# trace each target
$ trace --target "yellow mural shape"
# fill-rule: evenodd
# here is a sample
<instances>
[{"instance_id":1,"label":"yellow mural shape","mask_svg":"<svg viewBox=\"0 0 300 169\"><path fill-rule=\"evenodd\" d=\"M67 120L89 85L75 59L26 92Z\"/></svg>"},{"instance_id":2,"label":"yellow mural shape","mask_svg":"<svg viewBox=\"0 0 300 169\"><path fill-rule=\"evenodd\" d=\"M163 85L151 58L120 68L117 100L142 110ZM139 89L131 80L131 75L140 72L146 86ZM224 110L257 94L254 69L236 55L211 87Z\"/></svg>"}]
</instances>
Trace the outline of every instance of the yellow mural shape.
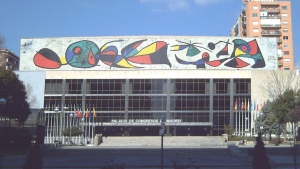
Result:
<instances>
[{"instance_id":1,"label":"yellow mural shape","mask_svg":"<svg viewBox=\"0 0 300 169\"><path fill-rule=\"evenodd\" d=\"M175 46L173 46L173 50L179 50L179 47L181 46L177 45Z\"/></svg>"},{"instance_id":2,"label":"yellow mural shape","mask_svg":"<svg viewBox=\"0 0 300 169\"><path fill-rule=\"evenodd\" d=\"M66 57L65 56L61 56L60 59L62 65L63 65L67 64Z\"/></svg>"},{"instance_id":3,"label":"yellow mural shape","mask_svg":"<svg viewBox=\"0 0 300 169\"><path fill-rule=\"evenodd\" d=\"M141 50L140 50L138 54L136 54L136 56L143 55L147 55L155 52L156 50L156 43L152 43L152 44Z\"/></svg>"},{"instance_id":4,"label":"yellow mural shape","mask_svg":"<svg viewBox=\"0 0 300 169\"><path fill-rule=\"evenodd\" d=\"M117 63L118 65L124 67L129 68L133 68L136 67L128 63L126 59L123 58L122 60Z\"/></svg>"},{"instance_id":5,"label":"yellow mural shape","mask_svg":"<svg viewBox=\"0 0 300 169\"><path fill-rule=\"evenodd\" d=\"M236 48L235 53L235 55L236 57L243 54L247 54L246 53L242 51L238 48Z\"/></svg>"}]
</instances>

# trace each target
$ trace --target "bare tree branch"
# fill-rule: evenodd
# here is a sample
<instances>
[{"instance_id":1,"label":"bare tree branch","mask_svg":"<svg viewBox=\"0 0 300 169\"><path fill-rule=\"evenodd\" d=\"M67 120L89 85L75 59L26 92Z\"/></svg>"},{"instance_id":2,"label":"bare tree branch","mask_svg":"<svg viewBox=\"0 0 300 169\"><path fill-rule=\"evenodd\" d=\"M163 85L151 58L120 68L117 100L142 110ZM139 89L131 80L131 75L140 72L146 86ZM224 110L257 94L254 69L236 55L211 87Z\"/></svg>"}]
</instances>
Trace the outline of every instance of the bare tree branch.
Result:
<instances>
[{"instance_id":1,"label":"bare tree branch","mask_svg":"<svg viewBox=\"0 0 300 169\"><path fill-rule=\"evenodd\" d=\"M5 40L5 39L1 34L0 36L0 48L4 48Z\"/></svg>"},{"instance_id":2,"label":"bare tree branch","mask_svg":"<svg viewBox=\"0 0 300 169\"><path fill-rule=\"evenodd\" d=\"M33 89L31 85L30 85L28 82L25 86L27 94L26 97L27 95L27 101L31 108L38 107L39 103L36 97L33 93Z\"/></svg>"},{"instance_id":3,"label":"bare tree branch","mask_svg":"<svg viewBox=\"0 0 300 169\"><path fill-rule=\"evenodd\" d=\"M299 79L295 71L282 71L274 70L269 74L268 74L266 80L265 78L266 83L263 84L265 85L261 85L260 88L264 95L269 98L273 100L278 96L283 94L285 90L291 89L295 90L295 91L299 89Z\"/></svg>"}]
</instances>

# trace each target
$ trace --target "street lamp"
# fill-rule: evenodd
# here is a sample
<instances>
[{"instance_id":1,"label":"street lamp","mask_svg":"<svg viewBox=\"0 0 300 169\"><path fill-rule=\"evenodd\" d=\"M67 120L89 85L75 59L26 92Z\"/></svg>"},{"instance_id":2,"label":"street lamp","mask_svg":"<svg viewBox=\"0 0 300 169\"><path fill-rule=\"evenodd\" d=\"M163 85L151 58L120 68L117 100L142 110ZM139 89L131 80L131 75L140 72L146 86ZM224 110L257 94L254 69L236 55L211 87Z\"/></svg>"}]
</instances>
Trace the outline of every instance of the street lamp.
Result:
<instances>
[{"instance_id":1,"label":"street lamp","mask_svg":"<svg viewBox=\"0 0 300 169\"><path fill-rule=\"evenodd\" d=\"M263 114L264 113L260 112L261 121L260 126L260 133L262 136L262 131L263 127L262 123L263 119Z\"/></svg>"},{"instance_id":2,"label":"street lamp","mask_svg":"<svg viewBox=\"0 0 300 169\"><path fill-rule=\"evenodd\" d=\"M70 146L71 144L71 128L72 130L71 122L73 115L73 113L71 113L70 116L70 132L69 135L70 133L69 141Z\"/></svg>"},{"instance_id":3,"label":"street lamp","mask_svg":"<svg viewBox=\"0 0 300 169\"><path fill-rule=\"evenodd\" d=\"M55 107L54 112L55 110L56 124L55 122L56 128L54 132L55 138L55 140L53 141L60 141L58 140L57 140L58 132L59 131L58 128L58 115L59 111L58 107Z\"/></svg>"},{"instance_id":4,"label":"street lamp","mask_svg":"<svg viewBox=\"0 0 300 169\"><path fill-rule=\"evenodd\" d=\"M59 126L57 126L57 131L59 136L59 140L57 141L61 142L62 128L63 128L62 125L63 125L62 122L63 124L62 118L63 120L63 115L66 109L67 111L68 109L68 107L63 107L62 112L61 110L60 112L58 107L55 107L55 110L54 110L56 114L57 123L58 125L58 115L57 115L59 112L59 118L60 118L59 122Z\"/></svg>"},{"instance_id":5,"label":"street lamp","mask_svg":"<svg viewBox=\"0 0 300 169\"><path fill-rule=\"evenodd\" d=\"M248 117L246 115L245 120L245 133L246 137L248 135L246 134L249 130L248 121Z\"/></svg>"},{"instance_id":6,"label":"street lamp","mask_svg":"<svg viewBox=\"0 0 300 169\"><path fill-rule=\"evenodd\" d=\"M3 105L6 103L6 99L4 98L0 98L0 104Z\"/></svg>"},{"instance_id":7,"label":"street lamp","mask_svg":"<svg viewBox=\"0 0 300 169\"><path fill-rule=\"evenodd\" d=\"M85 125L84 122L85 120L83 116L81 119L83 133L82 136L82 142L86 142L83 140L85 139L84 136L85 130L84 129Z\"/></svg>"},{"instance_id":8,"label":"street lamp","mask_svg":"<svg viewBox=\"0 0 300 169\"><path fill-rule=\"evenodd\" d=\"M159 132L159 133L161 136L161 169L163 169L163 138L165 131L165 120L163 116L161 118L161 128Z\"/></svg>"}]
</instances>

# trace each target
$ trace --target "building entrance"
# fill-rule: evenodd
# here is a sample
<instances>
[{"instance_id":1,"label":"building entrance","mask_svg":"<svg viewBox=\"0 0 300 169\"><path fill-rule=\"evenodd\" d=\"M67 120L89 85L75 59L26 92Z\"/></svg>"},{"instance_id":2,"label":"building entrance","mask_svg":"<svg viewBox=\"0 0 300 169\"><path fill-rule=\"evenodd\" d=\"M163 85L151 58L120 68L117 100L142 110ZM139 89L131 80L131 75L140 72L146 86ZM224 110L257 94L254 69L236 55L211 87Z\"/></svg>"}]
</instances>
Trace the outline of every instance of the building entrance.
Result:
<instances>
[{"instance_id":1,"label":"building entrance","mask_svg":"<svg viewBox=\"0 0 300 169\"><path fill-rule=\"evenodd\" d=\"M126 126L128 127L120 126L96 126L95 129L95 133L97 134L101 134L105 137L106 136L158 136L159 134L160 126ZM165 133L165 135L174 136L209 136L211 132L211 127L209 126L166 126Z\"/></svg>"}]
</instances>

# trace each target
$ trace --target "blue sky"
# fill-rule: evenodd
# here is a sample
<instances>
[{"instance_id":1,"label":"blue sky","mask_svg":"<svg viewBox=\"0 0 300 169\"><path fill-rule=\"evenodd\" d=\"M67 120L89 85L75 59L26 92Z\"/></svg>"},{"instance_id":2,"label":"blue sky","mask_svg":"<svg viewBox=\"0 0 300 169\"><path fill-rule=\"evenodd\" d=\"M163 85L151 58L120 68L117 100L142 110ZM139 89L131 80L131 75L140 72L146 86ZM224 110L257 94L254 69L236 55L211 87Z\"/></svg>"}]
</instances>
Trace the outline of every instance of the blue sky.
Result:
<instances>
[{"instance_id":1,"label":"blue sky","mask_svg":"<svg viewBox=\"0 0 300 169\"><path fill-rule=\"evenodd\" d=\"M20 39L25 38L42 38L65 37L113 36L155 35L196 36L229 36L230 30L237 19L243 7L242 0L0 0L0 14L1 18L0 27L0 33L5 39L5 47L20 56ZM299 46L300 40L300 26L299 22L300 10L295 8L300 6L300 0L289 0L292 2L293 32L294 49L295 65L300 66L300 50Z\"/></svg>"}]
</instances>

